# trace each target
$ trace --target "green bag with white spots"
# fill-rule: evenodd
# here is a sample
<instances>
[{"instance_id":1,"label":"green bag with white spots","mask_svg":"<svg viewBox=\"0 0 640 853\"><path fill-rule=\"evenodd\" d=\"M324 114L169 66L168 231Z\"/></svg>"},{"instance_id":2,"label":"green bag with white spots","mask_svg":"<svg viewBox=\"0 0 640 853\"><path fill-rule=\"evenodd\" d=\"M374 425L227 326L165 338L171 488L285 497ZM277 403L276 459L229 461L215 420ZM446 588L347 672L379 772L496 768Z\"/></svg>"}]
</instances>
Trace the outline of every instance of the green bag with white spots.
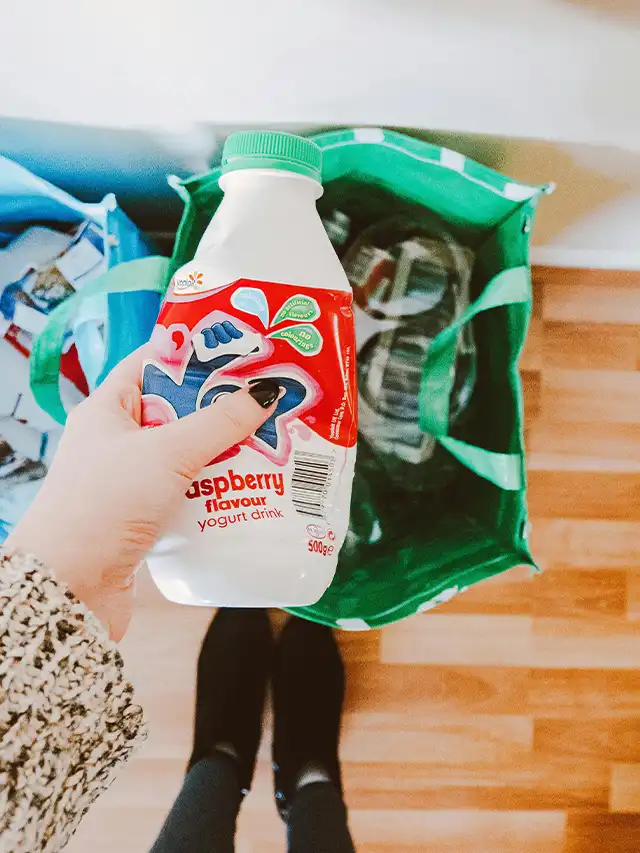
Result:
<instances>
[{"instance_id":1,"label":"green bag with white spots","mask_svg":"<svg viewBox=\"0 0 640 853\"><path fill-rule=\"evenodd\" d=\"M313 137L323 150L323 197L317 205L335 245L337 231L355 221L361 229L387 218L421 220L421 211L443 223L456 242L472 248L474 260L467 304L431 341L417 389L418 427L438 444L438 452L449 459L453 474L446 482L424 483L425 489L391 481L378 469L369 443L360 436L351 510L351 527L332 586L314 606L292 609L296 615L344 629L361 630L377 627L432 608L475 583L521 564L535 565L528 547L522 389L517 365L531 314L529 239L537 203L548 187L529 187L516 182L453 151L387 130L371 128L326 133ZM464 427L451 428L450 410L458 349L466 328L473 335L475 351L475 382ZM363 350L359 347L358 367L360 423L363 428ZM369 530L368 537L351 534Z\"/></svg>"}]
</instances>

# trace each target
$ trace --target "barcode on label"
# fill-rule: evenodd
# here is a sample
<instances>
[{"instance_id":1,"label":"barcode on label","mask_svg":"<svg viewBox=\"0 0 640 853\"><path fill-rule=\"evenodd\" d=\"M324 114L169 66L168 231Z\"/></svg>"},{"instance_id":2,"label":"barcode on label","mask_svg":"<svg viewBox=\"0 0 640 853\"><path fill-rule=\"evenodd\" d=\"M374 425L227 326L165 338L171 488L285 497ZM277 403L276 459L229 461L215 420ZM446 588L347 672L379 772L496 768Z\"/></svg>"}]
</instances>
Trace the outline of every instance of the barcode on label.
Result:
<instances>
[{"instance_id":1,"label":"barcode on label","mask_svg":"<svg viewBox=\"0 0 640 853\"><path fill-rule=\"evenodd\" d=\"M293 505L298 513L319 518L325 518L325 503L334 467L334 456L296 451L294 455L294 467L291 491Z\"/></svg>"}]
</instances>

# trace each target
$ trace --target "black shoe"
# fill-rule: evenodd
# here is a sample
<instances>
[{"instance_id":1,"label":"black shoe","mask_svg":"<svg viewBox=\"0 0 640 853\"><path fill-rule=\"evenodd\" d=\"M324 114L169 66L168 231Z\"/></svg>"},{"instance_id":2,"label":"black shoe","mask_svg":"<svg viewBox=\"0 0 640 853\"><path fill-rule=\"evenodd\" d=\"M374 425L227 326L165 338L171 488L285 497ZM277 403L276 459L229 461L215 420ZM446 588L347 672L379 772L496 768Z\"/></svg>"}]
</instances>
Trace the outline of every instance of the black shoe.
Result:
<instances>
[{"instance_id":1,"label":"black shoe","mask_svg":"<svg viewBox=\"0 0 640 853\"><path fill-rule=\"evenodd\" d=\"M274 726L273 754L276 800L281 815L286 818L301 772L310 767L324 770L342 795L342 788L338 749L341 717L345 688L345 680L343 663L331 629L308 621L293 618L284 629L276 651L273 676Z\"/></svg>"},{"instance_id":2,"label":"black shoe","mask_svg":"<svg viewBox=\"0 0 640 853\"><path fill-rule=\"evenodd\" d=\"M210 625L203 642L198 662L196 703L193 751L189 762L188 770L201 759L216 754L217 747L223 744L230 746L237 757L239 783L243 793L248 793L253 775L262 731L262 716L273 653L273 639L267 612L259 609L220 609Z\"/></svg>"}]
</instances>

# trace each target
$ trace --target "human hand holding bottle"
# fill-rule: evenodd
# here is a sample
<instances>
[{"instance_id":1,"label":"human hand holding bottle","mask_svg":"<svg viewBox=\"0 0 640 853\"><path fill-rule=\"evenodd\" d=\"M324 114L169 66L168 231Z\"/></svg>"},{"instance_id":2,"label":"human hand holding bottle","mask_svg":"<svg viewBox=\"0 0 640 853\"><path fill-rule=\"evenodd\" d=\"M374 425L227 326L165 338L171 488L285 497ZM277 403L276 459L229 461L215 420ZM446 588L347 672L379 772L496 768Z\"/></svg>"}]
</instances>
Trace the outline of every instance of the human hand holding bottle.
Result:
<instances>
[{"instance_id":1,"label":"human hand holding bottle","mask_svg":"<svg viewBox=\"0 0 640 853\"><path fill-rule=\"evenodd\" d=\"M166 529L196 474L212 459L253 433L271 415L280 390L275 383L263 379L244 391L220 397L211 405L161 427L146 429L141 428L141 382L144 346L116 367L102 385L70 414L56 457L36 499L7 541L5 550L33 554L90 607L117 641L123 636L130 620L133 601L135 570Z\"/></svg>"}]
</instances>

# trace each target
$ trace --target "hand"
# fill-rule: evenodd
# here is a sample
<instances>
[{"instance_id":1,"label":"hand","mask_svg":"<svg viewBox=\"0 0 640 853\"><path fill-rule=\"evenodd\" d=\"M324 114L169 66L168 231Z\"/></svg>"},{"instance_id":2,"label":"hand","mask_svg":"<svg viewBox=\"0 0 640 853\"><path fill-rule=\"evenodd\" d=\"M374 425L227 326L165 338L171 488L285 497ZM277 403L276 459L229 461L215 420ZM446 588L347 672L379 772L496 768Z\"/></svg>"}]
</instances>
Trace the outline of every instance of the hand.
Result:
<instances>
[{"instance_id":1,"label":"hand","mask_svg":"<svg viewBox=\"0 0 640 853\"><path fill-rule=\"evenodd\" d=\"M264 379L248 389L221 397L214 404L169 424L151 429L141 429L141 381L144 347L119 364L100 387L71 413L53 464L36 499L7 541L6 550L33 554L90 607L117 641L125 634L132 612L135 572L143 558L166 529L196 474L212 459L253 433L272 413L280 390L276 384Z\"/></svg>"}]
</instances>

